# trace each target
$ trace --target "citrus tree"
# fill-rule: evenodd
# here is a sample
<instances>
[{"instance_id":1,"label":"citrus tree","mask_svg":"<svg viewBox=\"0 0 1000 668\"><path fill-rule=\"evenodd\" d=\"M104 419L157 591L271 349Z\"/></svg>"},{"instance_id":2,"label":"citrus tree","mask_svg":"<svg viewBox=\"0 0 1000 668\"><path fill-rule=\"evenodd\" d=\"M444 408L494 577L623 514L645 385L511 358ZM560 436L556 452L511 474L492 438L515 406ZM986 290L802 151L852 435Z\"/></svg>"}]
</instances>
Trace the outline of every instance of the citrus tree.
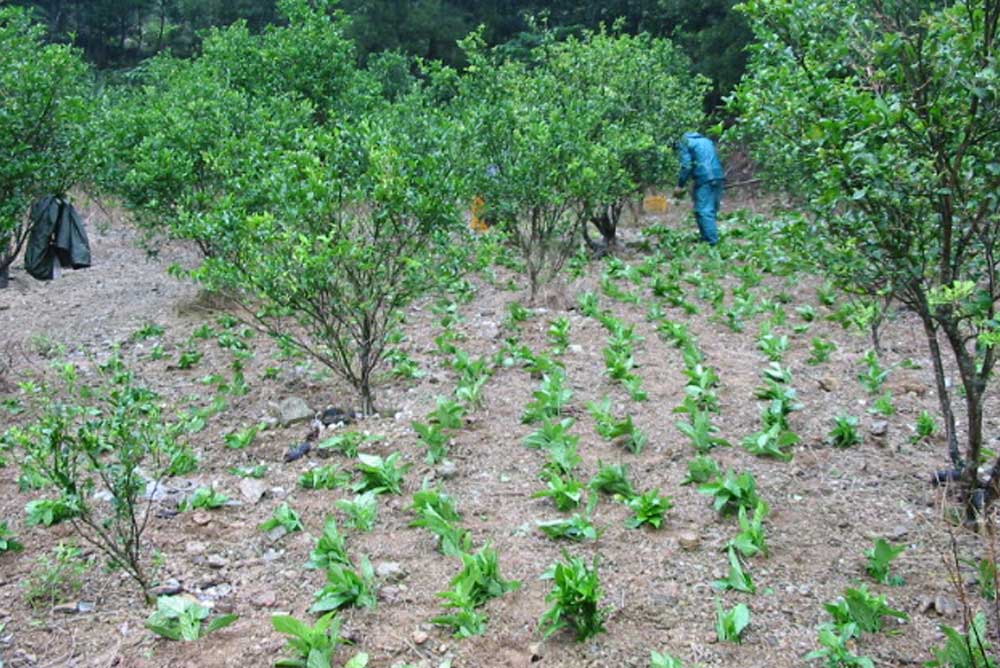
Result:
<instances>
[{"instance_id":1,"label":"citrus tree","mask_svg":"<svg viewBox=\"0 0 1000 668\"><path fill-rule=\"evenodd\" d=\"M1000 496L1000 459L988 463L984 458L983 403L1000 340L996 310L999 295L997 243L1000 227L1000 111L998 103L997 36L1000 0L946 2L886 0L748 0L743 6L756 35L750 76L740 85L731 107L740 117L734 133L751 142L756 159L771 180L798 195L815 215L816 235L827 242L817 259L847 287L896 297L918 316L926 336L953 469L934 477L959 480L971 515ZM946 356L951 355L960 380L961 397L950 384Z\"/></svg>"},{"instance_id":2,"label":"citrus tree","mask_svg":"<svg viewBox=\"0 0 1000 668\"><path fill-rule=\"evenodd\" d=\"M6 287L9 268L23 245L30 230L27 209L33 200L46 194L64 194L87 170L85 156L89 107L87 99L88 71L77 51L65 45L44 44L42 28L31 23L25 11L16 7L1 7L0 12L0 288Z\"/></svg>"},{"instance_id":3,"label":"citrus tree","mask_svg":"<svg viewBox=\"0 0 1000 668\"><path fill-rule=\"evenodd\" d=\"M295 148L279 151L264 145L257 155L241 156L226 206L199 216L189 224L200 226L199 234L224 240L195 273L211 289L224 291L244 307L244 317L277 339L313 357L356 389L363 414L374 413L379 368L391 333L400 320L401 310L437 280L436 254L460 220L457 210L449 124L417 98L404 98L397 104L350 124L299 129L295 137Z\"/></svg>"}]
</instances>

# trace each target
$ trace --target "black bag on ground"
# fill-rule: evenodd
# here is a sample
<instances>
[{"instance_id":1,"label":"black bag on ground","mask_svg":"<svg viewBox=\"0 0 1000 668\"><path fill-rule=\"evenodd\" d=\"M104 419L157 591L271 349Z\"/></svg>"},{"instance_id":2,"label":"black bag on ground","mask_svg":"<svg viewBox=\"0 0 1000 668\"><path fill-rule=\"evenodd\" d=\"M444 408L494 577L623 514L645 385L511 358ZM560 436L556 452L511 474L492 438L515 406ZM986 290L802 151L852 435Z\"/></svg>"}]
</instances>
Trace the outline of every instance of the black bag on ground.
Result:
<instances>
[{"instance_id":1,"label":"black bag on ground","mask_svg":"<svg viewBox=\"0 0 1000 668\"><path fill-rule=\"evenodd\" d=\"M39 200L32 206L31 215L32 227L25 251L25 270L37 280L51 280L54 276L55 262L58 261L61 267L77 269L89 267L92 263L89 243L82 220L73 206L60 197L48 196Z\"/></svg>"}]
</instances>

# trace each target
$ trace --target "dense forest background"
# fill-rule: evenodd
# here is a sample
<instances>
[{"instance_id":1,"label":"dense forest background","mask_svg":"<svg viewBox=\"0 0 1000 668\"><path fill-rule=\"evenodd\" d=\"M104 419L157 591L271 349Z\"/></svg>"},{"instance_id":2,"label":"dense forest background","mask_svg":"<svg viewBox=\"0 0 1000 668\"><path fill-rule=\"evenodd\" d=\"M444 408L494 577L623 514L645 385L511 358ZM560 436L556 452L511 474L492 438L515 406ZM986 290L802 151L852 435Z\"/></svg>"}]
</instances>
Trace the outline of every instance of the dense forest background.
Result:
<instances>
[{"instance_id":1,"label":"dense forest background","mask_svg":"<svg viewBox=\"0 0 1000 668\"><path fill-rule=\"evenodd\" d=\"M752 37L743 17L732 10L735 0L614 0L610 2L587 2L519 0L341 0L340 10L351 17L351 37L355 39L362 64L372 52L395 51L416 57L439 60L461 68L464 56L456 42L482 24L488 45L507 45L514 57L534 44L537 34L533 29L532 16L566 33L618 23L621 30L630 33L646 32L671 38L688 52L698 71L711 79L715 87L707 102L714 107L737 82L745 67L744 47ZM100 69L128 68L165 48L182 57L198 52L202 36L211 28L243 20L256 32L281 21L277 0L42 0L33 2L18 0L12 3L31 7L53 41L72 42Z\"/></svg>"}]
</instances>

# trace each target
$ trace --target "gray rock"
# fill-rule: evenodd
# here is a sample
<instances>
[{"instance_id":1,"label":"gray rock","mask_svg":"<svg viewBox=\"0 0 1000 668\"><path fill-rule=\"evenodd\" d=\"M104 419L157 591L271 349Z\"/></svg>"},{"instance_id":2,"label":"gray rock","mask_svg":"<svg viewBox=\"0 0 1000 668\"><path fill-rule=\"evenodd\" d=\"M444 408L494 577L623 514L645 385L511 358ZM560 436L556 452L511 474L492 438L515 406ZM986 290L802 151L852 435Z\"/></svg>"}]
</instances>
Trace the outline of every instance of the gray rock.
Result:
<instances>
[{"instance_id":1,"label":"gray rock","mask_svg":"<svg viewBox=\"0 0 1000 668\"><path fill-rule=\"evenodd\" d=\"M151 589L150 592L153 596L170 596L180 594L183 590L183 588L177 579L171 579Z\"/></svg>"},{"instance_id":2,"label":"gray rock","mask_svg":"<svg viewBox=\"0 0 1000 668\"><path fill-rule=\"evenodd\" d=\"M280 423L284 426L289 426L295 424L312 420L314 417L314 412L309 406L305 400L299 397L292 396L284 399L277 404L277 416Z\"/></svg>"},{"instance_id":3,"label":"gray rock","mask_svg":"<svg viewBox=\"0 0 1000 668\"><path fill-rule=\"evenodd\" d=\"M229 562L226 558L221 555L217 554L209 555L206 562L209 567L215 569L220 569L228 566Z\"/></svg>"},{"instance_id":4,"label":"gray rock","mask_svg":"<svg viewBox=\"0 0 1000 668\"><path fill-rule=\"evenodd\" d=\"M457 468L454 462L446 459L436 469L437 476L443 480L448 480L454 478L457 474Z\"/></svg>"},{"instance_id":5,"label":"gray rock","mask_svg":"<svg viewBox=\"0 0 1000 668\"><path fill-rule=\"evenodd\" d=\"M869 432L872 436L879 437L883 437L886 435L888 428L888 422L883 420L872 422L869 428Z\"/></svg>"},{"instance_id":6,"label":"gray rock","mask_svg":"<svg viewBox=\"0 0 1000 668\"><path fill-rule=\"evenodd\" d=\"M241 495L246 502L252 505L259 502L267 491L267 486L260 480L249 478L245 478L240 481L239 488Z\"/></svg>"},{"instance_id":7,"label":"gray rock","mask_svg":"<svg viewBox=\"0 0 1000 668\"><path fill-rule=\"evenodd\" d=\"M277 596L275 592L271 590L265 590L254 595L251 599L251 604L258 608L268 608L275 607L277 600Z\"/></svg>"},{"instance_id":8,"label":"gray rock","mask_svg":"<svg viewBox=\"0 0 1000 668\"><path fill-rule=\"evenodd\" d=\"M408 574L404 568L397 562L386 561L377 563L375 567L375 573L381 579L388 582L396 583L406 578Z\"/></svg>"},{"instance_id":9,"label":"gray rock","mask_svg":"<svg viewBox=\"0 0 1000 668\"><path fill-rule=\"evenodd\" d=\"M199 555L203 554L206 550L206 545L201 542L193 541L185 544L185 552L190 555Z\"/></svg>"},{"instance_id":10,"label":"gray rock","mask_svg":"<svg viewBox=\"0 0 1000 668\"><path fill-rule=\"evenodd\" d=\"M52 613L71 614L76 614L78 611L78 604L75 602L70 603L55 605L52 609Z\"/></svg>"},{"instance_id":11,"label":"gray rock","mask_svg":"<svg viewBox=\"0 0 1000 668\"><path fill-rule=\"evenodd\" d=\"M689 551L697 550L700 545L701 539L697 532L688 530L678 532L677 538L678 542L682 549Z\"/></svg>"}]
</instances>

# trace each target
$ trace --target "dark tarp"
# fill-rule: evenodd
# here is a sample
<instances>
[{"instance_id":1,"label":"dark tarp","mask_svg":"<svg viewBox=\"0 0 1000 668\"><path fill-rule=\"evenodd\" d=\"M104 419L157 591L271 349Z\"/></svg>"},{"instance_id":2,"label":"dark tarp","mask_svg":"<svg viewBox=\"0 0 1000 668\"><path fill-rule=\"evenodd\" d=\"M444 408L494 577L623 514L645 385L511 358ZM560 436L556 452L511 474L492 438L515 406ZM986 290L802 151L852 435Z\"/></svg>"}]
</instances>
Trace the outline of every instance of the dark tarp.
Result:
<instances>
[{"instance_id":1,"label":"dark tarp","mask_svg":"<svg viewBox=\"0 0 1000 668\"><path fill-rule=\"evenodd\" d=\"M61 198L50 196L38 200L32 207L31 214L32 227L25 251L25 270L37 280L51 280L54 276L55 263L57 259L61 267L70 267L77 269L89 267L91 263L91 256L88 239L81 219L73 206Z\"/></svg>"}]
</instances>

